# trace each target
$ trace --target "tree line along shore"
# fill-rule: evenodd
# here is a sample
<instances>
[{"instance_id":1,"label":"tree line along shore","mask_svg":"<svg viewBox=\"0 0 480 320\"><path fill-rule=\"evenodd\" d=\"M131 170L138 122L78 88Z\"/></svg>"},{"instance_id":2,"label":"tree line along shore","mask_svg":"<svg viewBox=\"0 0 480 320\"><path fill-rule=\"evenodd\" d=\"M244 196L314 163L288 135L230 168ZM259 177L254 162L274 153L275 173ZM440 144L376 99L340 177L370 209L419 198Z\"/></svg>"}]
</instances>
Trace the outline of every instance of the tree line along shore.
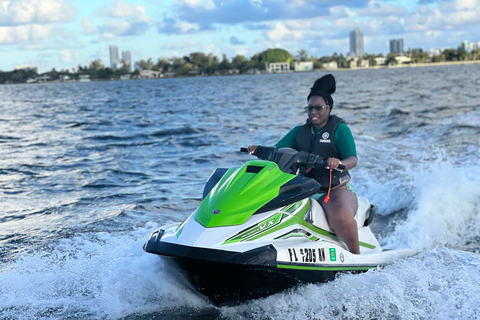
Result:
<instances>
[{"instance_id":1,"label":"tree line along shore","mask_svg":"<svg viewBox=\"0 0 480 320\"><path fill-rule=\"evenodd\" d=\"M389 53L385 58L382 54L377 55L367 54L361 57L348 57L335 53L331 56L309 57L305 50L300 50L294 58L287 50L278 48L274 49L268 49L249 58L239 54L230 60L223 53L222 60L212 54L206 54L199 52L194 52L184 57L160 58L155 62L151 59L138 61L135 66L135 71L131 72L131 66L125 64L120 68L116 70L109 67L105 67L99 59L93 61L87 66L79 66L73 71L66 70L60 71L54 69L39 75L34 68L27 68L6 72L0 71L0 84L33 83L42 82L107 80L156 78L245 74L257 74L270 72L267 67L272 63L288 63L290 66L289 70L294 70L294 64L300 62L310 62L311 70L342 70L426 66L453 64L480 63L480 48L468 52L460 47L456 49L445 49L440 55L432 56L420 49L407 51L404 57Z\"/></svg>"}]
</instances>

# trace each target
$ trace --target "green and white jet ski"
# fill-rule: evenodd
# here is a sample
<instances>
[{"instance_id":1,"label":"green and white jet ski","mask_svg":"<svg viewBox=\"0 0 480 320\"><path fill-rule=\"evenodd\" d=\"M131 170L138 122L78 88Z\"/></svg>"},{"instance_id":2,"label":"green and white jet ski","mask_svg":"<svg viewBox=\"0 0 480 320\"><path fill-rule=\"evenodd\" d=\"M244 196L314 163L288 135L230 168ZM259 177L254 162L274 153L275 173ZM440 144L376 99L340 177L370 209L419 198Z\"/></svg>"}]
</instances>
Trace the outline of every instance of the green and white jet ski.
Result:
<instances>
[{"instance_id":1,"label":"green and white jet ski","mask_svg":"<svg viewBox=\"0 0 480 320\"><path fill-rule=\"evenodd\" d=\"M263 158L272 160L251 160L240 168L216 169L207 181L200 206L182 223L156 230L144 245L144 251L160 255L165 265L191 288L206 296L216 305L229 305L255 298L271 295L302 283L314 283L332 280L337 272L359 272L386 265L417 253L411 249L387 250L381 248L369 225L377 208L364 197L358 197L359 207L355 217L357 222L360 248L360 255L350 253L346 246L329 227L322 205L310 197L319 191L320 185L316 180L297 174L306 162L306 153L287 148L278 149L259 146L263 148Z\"/></svg>"}]
</instances>

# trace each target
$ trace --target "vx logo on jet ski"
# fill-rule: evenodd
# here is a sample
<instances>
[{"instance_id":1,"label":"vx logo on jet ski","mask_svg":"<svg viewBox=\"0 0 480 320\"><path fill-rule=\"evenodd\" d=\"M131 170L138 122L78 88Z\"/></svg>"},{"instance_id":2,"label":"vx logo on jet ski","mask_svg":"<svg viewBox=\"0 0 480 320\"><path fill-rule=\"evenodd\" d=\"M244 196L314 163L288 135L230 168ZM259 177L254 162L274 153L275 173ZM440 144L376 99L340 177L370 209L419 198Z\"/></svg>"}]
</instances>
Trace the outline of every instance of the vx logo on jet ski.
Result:
<instances>
[{"instance_id":1,"label":"vx logo on jet ski","mask_svg":"<svg viewBox=\"0 0 480 320\"><path fill-rule=\"evenodd\" d=\"M260 230L262 230L268 227L270 227L274 225L275 223L275 219L270 219L272 220L267 221L264 223L259 225Z\"/></svg>"}]
</instances>

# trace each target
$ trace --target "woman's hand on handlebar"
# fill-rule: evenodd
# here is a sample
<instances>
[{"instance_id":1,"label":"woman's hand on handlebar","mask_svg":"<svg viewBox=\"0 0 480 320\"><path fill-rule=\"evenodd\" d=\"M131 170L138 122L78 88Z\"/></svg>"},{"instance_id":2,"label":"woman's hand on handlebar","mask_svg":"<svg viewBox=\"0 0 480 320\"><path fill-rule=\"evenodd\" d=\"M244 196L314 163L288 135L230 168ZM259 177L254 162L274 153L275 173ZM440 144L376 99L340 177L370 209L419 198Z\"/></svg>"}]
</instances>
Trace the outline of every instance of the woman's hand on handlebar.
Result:
<instances>
[{"instance_id":1,"label":"woman's hand on handlebar","mask_svg":"<svg viewBox=\"0 0 480 320\"><path fill-rule=\"evenodd\" d=\"M250 145L252 146L248 146L247 149L249 154L254 155L254 153L257 147L257 145Z\"/></svg>"},{"instance_id":2,"label":"woman's hand on handlebar","mask_svg":"<svg viewBox=\"0 0 480 320\"><path fill-rule=\"evenodd\" d=\"M342 165L342 162L338 159L333 157L329 157L327 160L326 170L327 169L338 169L340 164L341 165ZM341 166L342 167L344 168L344 166Z\"/></svg>"}]
</instances>

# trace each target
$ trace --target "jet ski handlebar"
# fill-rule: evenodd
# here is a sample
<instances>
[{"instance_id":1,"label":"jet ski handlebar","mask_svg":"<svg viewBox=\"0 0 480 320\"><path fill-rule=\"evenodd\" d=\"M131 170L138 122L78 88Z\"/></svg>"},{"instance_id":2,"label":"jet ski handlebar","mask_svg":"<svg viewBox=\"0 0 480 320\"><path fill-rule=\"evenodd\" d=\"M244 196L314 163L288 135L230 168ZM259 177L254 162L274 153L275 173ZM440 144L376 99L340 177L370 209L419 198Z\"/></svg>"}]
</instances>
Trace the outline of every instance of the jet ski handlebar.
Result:
<instances>
[{"instance_id":1,"label":"jet ski handlebar","mask_svg":"<svg viewBox=\"0 0 480 320\"><path fill-rule=\"evenodd\" d=\"M278 149L274 147L257 146L254 153L259 159L272 161L278 164L282 171L290 173L296 173L300 169L311 169L324 168L327 164L327 160L317 155L303 151L299 152L291 148L282 148ZM337 169L341 171L346 169L344 165L340 164ZM248 148L240 148L240 152L248 153Z\"/></svg>"}]
</instances>

